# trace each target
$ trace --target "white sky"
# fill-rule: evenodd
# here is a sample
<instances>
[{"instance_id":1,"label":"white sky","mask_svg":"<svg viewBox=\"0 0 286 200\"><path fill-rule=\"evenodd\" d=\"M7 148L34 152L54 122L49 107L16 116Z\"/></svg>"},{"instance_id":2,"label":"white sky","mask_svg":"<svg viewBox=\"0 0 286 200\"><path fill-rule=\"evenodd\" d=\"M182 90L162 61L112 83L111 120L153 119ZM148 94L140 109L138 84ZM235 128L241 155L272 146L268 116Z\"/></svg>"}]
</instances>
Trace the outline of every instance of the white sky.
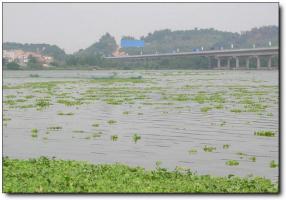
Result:
<instances>
[{"instance_id":1,"label":"white sky","mask_svg":"<svg viewBox=\"0 0 286 200\"><path fill-rule=\"evenodd\" d=\"M201 28L213 28L227 31L238 32L266 25L278 25L278 3L3 3L3 42L42 43L55 44L64 49L68 53L75 52L81 48L85 48L97 41L101 36L107 32L116 37L118 42L123 35L130 35L138 38L151 32L162 29L181 30L192 29L196 27Z\"/></svg>"}]
</instances>

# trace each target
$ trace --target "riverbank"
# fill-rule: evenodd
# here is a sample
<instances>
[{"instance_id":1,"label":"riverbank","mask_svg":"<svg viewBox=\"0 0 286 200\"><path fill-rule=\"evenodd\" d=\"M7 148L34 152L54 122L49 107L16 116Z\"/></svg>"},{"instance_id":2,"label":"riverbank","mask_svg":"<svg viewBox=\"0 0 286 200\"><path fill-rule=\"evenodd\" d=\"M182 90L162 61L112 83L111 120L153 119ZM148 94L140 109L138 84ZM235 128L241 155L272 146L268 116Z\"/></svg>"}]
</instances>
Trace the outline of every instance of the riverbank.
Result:
<instances>
[{"instance_id":1,"label":"riverbank","mask_svg":"<svg viewBox=\"0 0 286 200\"><path fill-rule=\"evenodd\" d=\"M234 176L222 177L218 177L206 175L197 175L188 170L180 169L173 171L168 171L158 166L156 170L148 171L143 168L137 167L130 167L126 165L118 164L106 164L94 165L87 162L49 159L44 157L36 159L24 160L5 158L3 160L3 193L10 193L74 193L140 193L231 193L278 193L278 185L271 182L270 180L259 177L253 177L245 178Z\"/></svg>"}]
</instances>

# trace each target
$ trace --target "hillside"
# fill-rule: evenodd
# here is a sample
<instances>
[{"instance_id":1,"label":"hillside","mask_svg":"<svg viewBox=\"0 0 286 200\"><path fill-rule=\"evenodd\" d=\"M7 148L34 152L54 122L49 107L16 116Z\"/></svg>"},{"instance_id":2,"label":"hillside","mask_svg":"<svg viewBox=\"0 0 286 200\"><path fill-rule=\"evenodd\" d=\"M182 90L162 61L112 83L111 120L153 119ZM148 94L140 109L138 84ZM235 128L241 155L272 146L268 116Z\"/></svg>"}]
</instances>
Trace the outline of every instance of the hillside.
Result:
<instances>
[{"instance_id":1,"label":"hillside","mask_svg":"<svg viewBox=\"0 0 286 200\"><path fill-rule=\"evenodd\" d=\"M249 31L244 32L240 33L236 33L220 31L213 29L197 29L181 31L172 31L168 29L164 30L157 31L150 33L146 36L142 36L140 39L145 41L145 46L143 49L143 53L155 53L153 52L167 53L179 50L180 52L191 51L195 48L199 48L203 47L205 51L206 50L219 49L222 47L226 49L231 48L231 44L233 44L234 48L252 48L254 43L257 48L262 47L267 47L270 40L273 46L278 46L278 40L279 30L277 26L265 26L258 28L254 28ZM140 53L141 49L135 48L123 48L121 49L131 55ZM125 36L121 38L127 38L131 36Z\"/></svg>"}]
</instances>

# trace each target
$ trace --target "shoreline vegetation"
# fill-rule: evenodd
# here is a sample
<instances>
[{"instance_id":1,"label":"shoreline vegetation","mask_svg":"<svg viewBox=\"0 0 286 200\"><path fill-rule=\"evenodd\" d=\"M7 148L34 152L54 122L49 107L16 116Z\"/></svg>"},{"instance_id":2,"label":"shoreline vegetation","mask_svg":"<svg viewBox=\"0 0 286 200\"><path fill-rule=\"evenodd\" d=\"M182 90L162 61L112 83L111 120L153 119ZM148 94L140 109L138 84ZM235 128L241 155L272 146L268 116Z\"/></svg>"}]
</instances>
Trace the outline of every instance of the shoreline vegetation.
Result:
<instances>
[{"instance_id":1,"label":"shoreline vegetation","mask_svg":"<svg viewBox=\"0 0 286 200\"><path fill-rule=\"evenodd\" d=\"M3 160L3 193L69 193L73 192L82 193L88 192L93 193L160 193L233 193L279 193L278 183L272 183L271 180L260 177L240 177L232 175L221 177L206 175L199 175L185 168L178 167L173 171L169 171L157 165L156 170L147 170L141 167L132 167L121 164L93 164L81 161L50 159L45 157L35 158L37 159L22 160L5 157Z\"/></svg>"}]
</instances>

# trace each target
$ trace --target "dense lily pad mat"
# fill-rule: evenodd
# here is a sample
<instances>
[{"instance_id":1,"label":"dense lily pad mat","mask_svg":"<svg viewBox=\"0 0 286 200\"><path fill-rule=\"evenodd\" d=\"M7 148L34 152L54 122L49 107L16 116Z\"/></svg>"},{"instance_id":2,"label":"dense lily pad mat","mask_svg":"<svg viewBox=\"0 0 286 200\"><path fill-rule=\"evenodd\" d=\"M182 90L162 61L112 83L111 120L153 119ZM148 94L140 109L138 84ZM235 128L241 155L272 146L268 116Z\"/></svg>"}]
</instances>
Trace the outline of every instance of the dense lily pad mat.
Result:
<instances>
[{"instance_id":1,"label":"dense lily pad mat","mask_svg":"<svg viewBox=\"0 0 286 200\"><path fill-rule=\"evenodd\" d=\"M171 172L161 168L151 171L147 171L143 168L138 167L134 168L119 164L99 165L95 165L84 162L75 161L55 160L42 157L37 159L23 160L4 158L3 173L4 177L3 188L5 193L26 193L43 192L47 193L52 192L68 193L75 192L92 192L109 193L113 192L126 193L137 192L142 193L146 192L157 193L159 192L174 193L178 192L183 193L274 193L278 192L278 186L267 179L257 177L253 178L225 177L221 177L203 176L194 174L189 171L175 171Z\"/></svg>"}]
</instances>

